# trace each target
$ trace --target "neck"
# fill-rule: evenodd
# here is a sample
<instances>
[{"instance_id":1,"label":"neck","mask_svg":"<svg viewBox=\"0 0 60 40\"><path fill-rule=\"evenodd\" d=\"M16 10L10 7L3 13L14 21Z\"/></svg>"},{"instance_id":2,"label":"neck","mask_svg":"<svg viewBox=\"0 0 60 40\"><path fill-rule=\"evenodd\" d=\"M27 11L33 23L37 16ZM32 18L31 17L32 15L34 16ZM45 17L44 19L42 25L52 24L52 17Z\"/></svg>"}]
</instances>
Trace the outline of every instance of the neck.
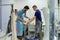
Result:
<instances>
[{"instance_id":1,"label":"neck","mask_svg":"<svg viewBox=\"0 0 60 40\"><path fill-rule=\"evenodd\" d=\"M22 10L27 11L25 9Z\"/></svg>"},{"instance_id":2,"label":"neck","mask_svg":"<svg viewBox=\"0 0 60 40\"><path fill-rule=\"evenodd\" d=\"M37 10L36 8L35 12Z\"/></svg>"}]
</instances>

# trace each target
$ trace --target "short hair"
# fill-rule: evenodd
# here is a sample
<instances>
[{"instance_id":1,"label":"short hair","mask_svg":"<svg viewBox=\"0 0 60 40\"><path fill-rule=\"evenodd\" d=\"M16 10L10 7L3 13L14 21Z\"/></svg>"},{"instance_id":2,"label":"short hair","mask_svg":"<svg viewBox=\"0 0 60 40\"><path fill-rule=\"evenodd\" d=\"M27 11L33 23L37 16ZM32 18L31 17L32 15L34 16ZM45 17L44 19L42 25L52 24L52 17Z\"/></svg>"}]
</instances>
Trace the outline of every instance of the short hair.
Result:
<instances>
[{"instance_id":1,"label":"short hair","mask_svg":"<svg viewBox=\"0 0 60 40\"><path fill-rule=\"evenodd\" d=\"M24 9L29 9L29 6L25 5L27 6L24 6Z\"/></svg>"},{"instance_id":2,"label":"short hair","mask_svg":"<svg viewBox=\"0 0 60 40\"><path fill-rule=\"evenodd\" d=\"M34 7L38 7L35 5L33 5L32 8Z\"/></svg>"}]
</instances>

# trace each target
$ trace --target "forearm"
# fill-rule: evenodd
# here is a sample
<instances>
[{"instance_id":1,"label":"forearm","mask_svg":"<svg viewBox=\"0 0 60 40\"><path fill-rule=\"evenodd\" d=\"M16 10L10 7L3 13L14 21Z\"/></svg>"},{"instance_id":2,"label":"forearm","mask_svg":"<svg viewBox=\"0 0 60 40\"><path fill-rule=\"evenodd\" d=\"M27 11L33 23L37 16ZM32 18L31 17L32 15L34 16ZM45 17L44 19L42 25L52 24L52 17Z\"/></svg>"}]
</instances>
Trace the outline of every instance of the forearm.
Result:
<instances>
[{"instance_id":1,"label":"forearm","mask_svg":"<svg viewBox=\"0 0 60 40\"><path fill-rule=\"evenodd\" d=\"M29 22L29 23L33 21L35 19L31 19Z\"/></svg>"},{"instance_id":2,"label":"forearm","mask_svg":"<svg viewBox=\"0 0 60 40\"><path fill-rule=\"evenodd\" d=\"M36 17L34 17L30 19L28 23L32 22L35 18Z\"/></svg>"},{"instance_id":3,"label":"forearm","mask_svg":"<svg viewBox=\"0 0 60 40\"><path fill-rule=\"evenodd\" d=\"M18 20L23 22L25 21L18 16L18 18L17 16Z\"/></svg>"},{"instance_id":4,"label":"forearm","mask_svg":"<svg viewBox=\"0 0 60 40\"><path fill-rule=\"evenodd\" d=\"M30 18L26 16L24 17L30 20Z\"/></svg>"}]
</instances>

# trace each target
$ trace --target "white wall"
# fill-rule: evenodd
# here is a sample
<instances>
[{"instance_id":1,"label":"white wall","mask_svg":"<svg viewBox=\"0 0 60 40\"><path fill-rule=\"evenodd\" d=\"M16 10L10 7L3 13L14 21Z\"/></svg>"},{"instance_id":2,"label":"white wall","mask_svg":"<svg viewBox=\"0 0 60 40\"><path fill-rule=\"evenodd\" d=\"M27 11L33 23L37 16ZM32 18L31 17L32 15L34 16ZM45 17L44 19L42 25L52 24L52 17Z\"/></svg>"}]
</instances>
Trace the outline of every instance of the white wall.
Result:
<instances>
[{"instance_id":1,"label":"white wall","mask_svg":"<svg viewBox=\"0 0 60 40\"><path fill-rule=\"evenodd\" d=\"M1 6L0 8L0 30L1 28ZM0 0L0 4L1 4L1 0Z\"/></svg>"},{"instance_id":2,"label":"white wall","mask_svg":"<svg viewBox=\"0 0 60 40\"><path fill-rule=\"evenodd\" d=\"M1 18L2 26L2 31L6 32L6 28L8 23L9 17L11 13L11 5L6 6L6 5L5 6L1 6L1 16L2 20ZM2 4L6 4L10 4L13 3L9 0L2 0Z\"/></svg>"},{"instance_id":3,"label":"white wall","mask_svg":"<svg viewBox=\"0 0 60 40\"><path fill-rule=\"evenodd\" d=\"M39 10L40 9L41 9L45 7L48 7L47 0L14 0L14 8L20 10L21 9L26 5L27 5L31 8L30 9L27 13L27 16L31 18L32 17L34 16L34 11L32 10L32 6L35 5L37 5ZM44 22L44 17L43 20ZM42 14L42 16L43 16L43 15ZM34 23L33 22L33 24L34 24Z\"/></svg>"},{"instance_id":4,"label":"white wall","mask_svg":"<svg viewBox=\"0 0 60 40\"><path fill-rule=\"evenodd\" d=\"M11 8L10 10L11 6L2 6L2 12L1 10L2 14L2 31L6 31L6 28L8 24L9 17L11 12Z\"/></svg>"},{"instance_id":5,"label":"white wall","mask_svg":"<svg viewBox=\"0 0 60 40\"><path fill-rule=\"evenodd\" d=\"M2 4L11 4L15 2L12 0L2 0Z\"/></svg>"},{"instance_id":6,"label":"white wall","mask_svg":"<svg viewBox=\"0 0 60 40\"><path fill-rule=\"evenodd\" d=\"M39 9L42 9L43 7L47 7L47 0L14 0L15 8L20 9L24 7L25 5L29 5L30 7L30 9L33 5L37 5Z\"/></svg>"}]
</instances>

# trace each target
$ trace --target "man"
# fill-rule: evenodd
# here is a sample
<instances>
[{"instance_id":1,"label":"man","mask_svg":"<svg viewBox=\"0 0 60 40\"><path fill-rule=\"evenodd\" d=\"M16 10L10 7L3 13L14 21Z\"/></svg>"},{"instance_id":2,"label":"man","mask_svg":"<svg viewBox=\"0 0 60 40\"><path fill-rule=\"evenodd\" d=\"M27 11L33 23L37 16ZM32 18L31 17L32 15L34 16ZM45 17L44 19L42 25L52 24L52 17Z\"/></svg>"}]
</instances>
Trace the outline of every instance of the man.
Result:
<instances>
[{"instance_id":1,"label":"man","mask_svg":"<svg viewBox=\"0 0 60 40\"><path fill-rule=\"evenodd\" d=\"M17 28L17 35L19 39L20 40L22 40L23 30L23 25L26 21L22 19L25 17L29 19L26 15L27 10L28 12L29 6L26 5L23 9L18 11L17 14L16 24Z\"/></svg>"},{"instance_id":2,"label":"man","mask_svg":"<svg viewBox=\"0 0 60 40\"><path fill-rule=\"evenodd\" d=\"M40 13L39 8L38 10L36 5L32 5L34 6L32 7L35 12L34 18L33 16L28 22L25 23L27 24L34 20L35 19L36 20L35 27L35 37L38 38L38 33L39 35L39 40L42 40L42 26L41 28L42 24L41 26L42 21L41 12Z\"/></svg>"}]
</instances>

